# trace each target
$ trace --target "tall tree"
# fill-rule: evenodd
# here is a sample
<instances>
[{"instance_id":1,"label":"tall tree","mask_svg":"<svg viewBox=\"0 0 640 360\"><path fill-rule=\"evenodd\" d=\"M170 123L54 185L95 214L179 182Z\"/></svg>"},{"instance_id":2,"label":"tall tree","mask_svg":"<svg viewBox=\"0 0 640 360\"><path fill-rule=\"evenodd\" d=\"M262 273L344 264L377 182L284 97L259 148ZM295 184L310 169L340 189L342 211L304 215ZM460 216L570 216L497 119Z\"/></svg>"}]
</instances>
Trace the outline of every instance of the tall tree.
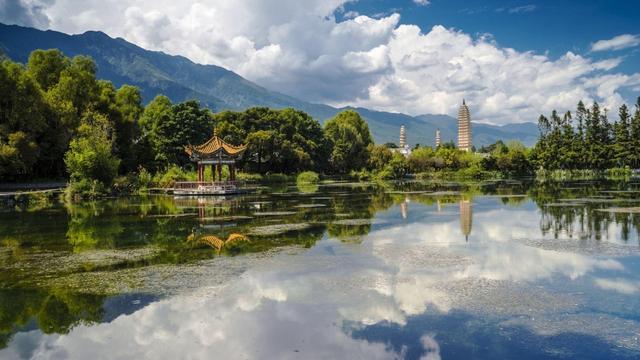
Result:
<instances>
[{"instance_id":1,"label":"tall tree","mask_svg":"<svg viewBox=\"0 0 640 360\"><path fill-rule=\"evenodd\" d=\"M630 164L632 168L636 169L640 169L640 98L639 96L635 105L635 111L630 126L631 147L632 152L630 156Z\"/></svg>"},{"instance_id":2,"label":"tall tree","mask_svg":"<svg viewBox=\"0 0 640 360\"><path fill-rule=\"evenodd\" d=\"M630 132L630 117L627 106L624 103L619 110L619 120L614 125L614 140L613 149L615 162L615 166L622 167L631 165L632 146Z\"/></svg>"},{"instance_id":3,"label":"tall tree","mask_svg":"<svg viewBox=\"0 0 640 360\"><path fill-rule=\"evenodd\" d=\"M368 146L373 143L372 137L367 124L356 111L348 110L338 114L333 118L326 122L325 127L325 133L332 146L332 151L330 157L330 164L334 172L343 174L348 173L353 170L360 170L366 166L369 159Z\"/></svg>"}]
</instances>

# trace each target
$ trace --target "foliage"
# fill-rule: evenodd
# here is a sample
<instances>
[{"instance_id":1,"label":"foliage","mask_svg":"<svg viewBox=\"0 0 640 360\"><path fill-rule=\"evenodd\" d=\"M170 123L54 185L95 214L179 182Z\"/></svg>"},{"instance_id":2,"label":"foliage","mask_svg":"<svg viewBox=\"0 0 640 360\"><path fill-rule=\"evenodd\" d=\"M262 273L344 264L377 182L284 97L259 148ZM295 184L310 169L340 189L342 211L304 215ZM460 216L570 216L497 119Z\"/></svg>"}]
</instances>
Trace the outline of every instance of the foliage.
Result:
<instances>
[{"instance_id":1,"label":"foliage","mask_svg":"<svg viewBox=\"0 0 640 360\"><path fill-rule=\"evenodd\" d=\"M368 147L369 157L367 167L370 170L377 171L381 170L390 162L393 157L393 153L387 145L381 145L383 146L371 144Z\"/></svg>"},{"instance_id":2,"label":"foliage","mask_svg":"<svg viewBox=\"0 0 640 360\"><path fill-rule=\"evenodd\" d=\"M375 177L386 180L398 180L404 178L408 174L409 168L406 158L402 154L394 153L392 158Z\"/></svg>"},{"instance_id":3,"label":"foliage","mask_svg":"<svg viewBox=\"0 0 640 360\"><path fill-rule=\"evenodd\" d=\"M320 179L318 174L312 171L307 171L301 173L297 175L296 182L299 184L316 184L318 183Z\"/></svg>"},{"instance_id":4,"label":"foliage","mask_svg":"<svg viewBox=\"0 0 640 360\"><path fill-rule=\"evenodd\" d=\"M596 101L589 109L582 102L578 103L575 115L576 124L573 123L573 116L569 111L562 118L554 110L549 119L541 115L539 119L540 136L531 156L533 161L539 172L543 169L547 171L562 170L575 170L588 169L598 171L603 171L610 168L640 168L640 139L640 100L639 98L633 118L629 113L628 106L622 105L618 111L618 119L613 124L609 122L606 109L602 110Z\"/></svg>"},{"instance_id":5,"label":"foliage","mask_svg":"<svg viewBox=\"0 0 640 360\"><path fill-rule=\"evenodd\" d=\"M215 114L213 119L219 135L226 141L232 144L246 143L248 148L239 166L248 171L262 174L271 173L285 173L290 174L308 170L323 171L326 167L326 162L328 151L328 145L319 123L304 112L289 108L280 110L275 110L261 107L247 109L243 112L226 111Z\"/></svg>"},{"instance_id":6,"label":"foliage","mask_svg":"<svg viewBox=\"0 0 640 360\"><path fill-rule=\"evenodd\" d=\"M78 130L78 136L71 141L69 150L65 156L65 163L69 172L72 183L76 182L91 183L96 182L108 188L113 182L114 178L116 177L120 160L113 155L112 151L113 144L112 129L107 119L102 115L88 112L82 121L83 123Z\"/></svg>"},{"instance_id":7,"label":"foliage","mask_svg":"<svg viewBox=\"0 0 640 360\"><path fill-rule=\"evenodd\" d=\"M369 153L368 149L369 145L373 144L373 140L367 124L356 111L351 110L347 110L338 114L333 118L326 122L324 131L327 138L331 145L332 149L329 161L331 170L335 173L342 174L348 174L350 171L363 169L367 165L369 158Z\"/></svg>"},{"instance_id":8,"label":"foliage","mask_svg":"<svg viewBox=\"0 0 640 360\"><path fill-rule=\"evenodd\" d=\"M171 165L161 172L156 173L153 179L153 183L160 187L166 187L171 185L175 182L180 181L186 181L189 179L187 173L180 167L176 165Z\"/></svg>"}]
</instances>

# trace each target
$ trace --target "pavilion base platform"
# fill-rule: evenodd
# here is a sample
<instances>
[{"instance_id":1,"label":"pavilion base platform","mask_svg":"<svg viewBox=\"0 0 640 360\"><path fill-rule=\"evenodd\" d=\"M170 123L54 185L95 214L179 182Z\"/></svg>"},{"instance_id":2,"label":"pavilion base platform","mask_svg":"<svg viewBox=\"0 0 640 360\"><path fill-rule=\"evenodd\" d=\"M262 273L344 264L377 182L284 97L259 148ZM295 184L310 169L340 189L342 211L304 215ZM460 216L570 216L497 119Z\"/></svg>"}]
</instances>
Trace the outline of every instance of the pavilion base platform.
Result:
<instances>
[{"instance_id":1,"label":"pavilion base platform","mask_svg":"<svg viewBox=\"0 0 640 360\"><path fill-rule=\"evenodd\" d=\"M172 191L173 195L186 196L224 195L242 194L250 192L250 189L245 188L240 182L236 181L203 182L193 181L195 182L176 182L173 187Z\"/></svg>"}]
</instances>

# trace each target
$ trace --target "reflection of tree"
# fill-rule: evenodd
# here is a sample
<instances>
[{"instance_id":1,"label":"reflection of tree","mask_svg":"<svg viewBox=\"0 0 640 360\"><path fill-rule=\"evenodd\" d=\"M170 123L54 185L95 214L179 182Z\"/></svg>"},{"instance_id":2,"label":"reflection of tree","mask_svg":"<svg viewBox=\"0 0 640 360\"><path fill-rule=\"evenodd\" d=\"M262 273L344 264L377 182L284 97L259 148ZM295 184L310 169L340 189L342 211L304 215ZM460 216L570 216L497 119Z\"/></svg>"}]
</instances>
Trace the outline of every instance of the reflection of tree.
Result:
<instances>
[{"instance_id":1,"label":"reflection of tree","mask_svg":"<svg viewBox=\"0 0 640 360\"><path fill-rule=\"evenodd\" d=\"M120 223L119 218L113 214L108 214L111 216L103 216L105 212L113 209L108 209L102 204L99 205L95 202L86 202L88 203L76 204L70 203L66 205L70 217L68 225L67 236L68 241L76 252L90 249L101 248L114 248L118 237L124 230ZM119 202L114 202L113 206L117 207Z\"/></svg>"},{"instance_id":2,"label":"reflection of tree","mask_svg":"<svg viewBox=\"0 0 640 360\"><path fill-rule=\"evenodd\" d=\"M39 290L4 289L0 291L0 348L6 347L14 334L34 319L42 331L47 334L56 333L67 333L75 326L79 324L89 324L98 322L102 319L104 296L81 294L73 294L58 289L51 291Z\"/></svg>"},{"instance_id":3,"label":"reflection of tree","mask_svg":"<svg viewBox=\"0 0 640 360\"><path fill-rule=\"evenodd\" d=\"M529 194L539 207L541 212L540 228L544 235L551 234L555 239L564 234L569 237L577 237L583 239L592 238L598 240L609 236L608 231L612 223L620 226L622 240L628 241L633 227L640 235L640 215L630 213L614 213L601 210L610 207L617 206L612 197L604 195L603 191L608 191L612 189L625 190L629 185L625 182L591 182L587 183L581 182L574 183L568 182L548 182L531 187ZM616 198L632 198L633 193L616 193Z\"/></svg>"},{"instance_id":4,"label":"reflection of tree","mask_svg":"<svg viewBox=\"0 0 640 360\"><path fill-rule=\"evenodd\" d=\"M369 220L374 218L376 212L388 209L394 205L395 199L388 193L380 189L374 189L371 191L363 191L352 194L348 197L342 196L334 197L332 201L334 214L348 214L350 219ZM327 233L331 236L346 242L360 242L362 237L368 234L371 230L371 224L367 223L350 225L330 223L327 227Z\"/></svg>"}]
</instances>

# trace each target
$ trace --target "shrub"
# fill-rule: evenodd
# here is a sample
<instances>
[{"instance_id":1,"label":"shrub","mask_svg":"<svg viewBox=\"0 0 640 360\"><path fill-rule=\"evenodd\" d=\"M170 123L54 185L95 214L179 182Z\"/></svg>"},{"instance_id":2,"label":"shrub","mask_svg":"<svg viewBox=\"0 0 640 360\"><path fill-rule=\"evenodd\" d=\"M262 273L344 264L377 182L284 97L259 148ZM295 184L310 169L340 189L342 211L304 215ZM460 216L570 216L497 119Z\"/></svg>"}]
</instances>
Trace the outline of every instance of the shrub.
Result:
<instances>
[{"instance_id":1,"label":"shrub","mask_svg":"<svg viewBox=\"0 0 640 360\"><path fill-rule=\"evenodd\" d=\"M284 174L278 173L273 173L271 174L266 174L262 177L262 181L266 183L283 183L292 180L292 178L291 177Z\"/></svg>"},{"instance_id":2,"label":"shrub","mask_svg":"<svg viewBox=\"0 0 640 360\"><path fill-rule=\"evenodd\" d=\"M320 178L318 174L312 171L306 171L301 173L297 176L296 181L299 184L316 184L318 183Z\"/></svg>"},{"instance_id":3,"label":"shrub","mask_svg":"<svg viewBox=\"0 0 640 360\"><path fill-rule=\"evenodd\" d=\"M83 198L87 198L92 199L100 197L105 195L108 193L107 189L103 183L99 181L95 180L82 179L70 183L65 190L65 198L68 200L75 200Z\"/></svg>"},{"instance_id":4,"label":"shrub","mask_svg":"<svg viewBox=\"0 0 640 360\"><path fill-rule=\"evenodd\" d=\"M158 172L153 178L153 182L156 186L163 187L167 187L171 185L177 181L185 181L189 180L188 174L176 165L172 165L163 172Z\"/></svg>"}]
</instances>

